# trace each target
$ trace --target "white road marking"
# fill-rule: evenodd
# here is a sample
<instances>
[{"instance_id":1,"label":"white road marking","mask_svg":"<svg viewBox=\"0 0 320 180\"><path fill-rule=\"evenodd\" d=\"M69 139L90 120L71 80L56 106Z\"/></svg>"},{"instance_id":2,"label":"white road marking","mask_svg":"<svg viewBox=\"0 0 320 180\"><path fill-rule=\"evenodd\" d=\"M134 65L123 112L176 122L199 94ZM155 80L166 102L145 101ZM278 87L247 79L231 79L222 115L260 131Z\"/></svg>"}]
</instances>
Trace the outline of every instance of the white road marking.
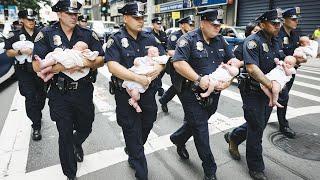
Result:
<instances>
[{"instance_id":1,"label":"white road marking","mask_svg":"<svg viewBox=\"0 0 320 180\"><path fill-rule=\"evenodd\" d=\"M320 72L318 71L310 70L298 69L298 74L300 72L304 72L309 73L316 74L320 75Z\"/></svg>"},{"instance_id":2,"label":"white road marking","mask_svg":"<svg viewBox=\"0 0 320 180\"><path fill-rule=\"evenodd\" d=\"M298 70L299 72L300 69L304 70L308 70L313 71L320 72L320 68L307 66L301 66Z\"/></svg>"},{"instance_id":3,"label":"white road marking","mask_svg":"<svg viewBox=\"0 0 320 180\"><path fill-rule=\"evenodd\" d=\"M25 100L23 96L21 96L19 90L17 89L11 106L1 133L0 138L0 178L2 177L11 175L19 173L25 173L26 169L30 138L31 128L31 122L28 118L25 111Z\"/></svg>"},{"instance_id":4,"label":"white road marking","mask_svg":"<svg viewBox=\"0 0 320 180\"><path fill-rule=\"evenodd\" d=\"M320 90L320 86L311 84L310 83L306 83L298 81L295 80L294 83L294 85L297 85L302 86L308 88L317 89L315 90Z\"/></svg>"},{"instance_id":5,"label":"white road marking","mask_svg":"<svg viewBox=\"0 0 320 180\"><path fill-rule=\"evenodd\" d=\"M315 77L306 75L298 74L296 74L296 78L297 77L313 80L318 81L320 81L320 78Z\"/></svg>"}]
</instances>

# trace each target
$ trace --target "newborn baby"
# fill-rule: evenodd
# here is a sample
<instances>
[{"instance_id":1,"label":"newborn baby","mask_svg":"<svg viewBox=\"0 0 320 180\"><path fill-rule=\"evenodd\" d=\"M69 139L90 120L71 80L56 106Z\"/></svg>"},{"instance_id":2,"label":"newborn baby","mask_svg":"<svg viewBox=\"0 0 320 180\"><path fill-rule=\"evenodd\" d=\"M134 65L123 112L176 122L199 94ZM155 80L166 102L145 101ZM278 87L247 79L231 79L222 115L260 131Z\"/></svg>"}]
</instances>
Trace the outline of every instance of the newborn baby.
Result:
<instances>
[{"instance_id":1,"label":"newborn baby","mask_svg":"<svg viewBox=\"0 0 320 180\"><path fill-rule=\"evenodd\" d=\"M83 61L84 59L95 60L99 53L100 52L94 51L92 53L92 51L88 49L88 45L86 43L82 41L78 41L73 47L72 49L67 49L63 50L62 48L58 48L54 49L54 51L47 54L44 60L40 61L40 68L43 69L46 67L51 66L58 63L62 64L65 68L69 69L70 68L77 67L75 66L83 67ZM71 78L75 81L76 81L84 77L88 74L90 69L89 68L85 68L81 70L82 72L77 71L72 73L71 73L67 71L62 72Z\"/></svg>"},{"instance_id":2,"label":"newborn baby","mask_svg":"<svg viewBox=\"0 0 320 180\"><path fill-rule=\"evenodd\" d=\"M296 58L292 56L286 56L284 60L285 61L279 61L279 59L275 58L275 63L278 65L268 73L267 72L266 76L272 83L272 91L260 84L261 88L264 92L269 98L270 99L269 104L271 107L276 105L278 107L283 108L283 106L277 102L279 97L280 92L288 81L292 78L292 74L293 74L297 73L294 67L296 63Z\"/></svg>"},{"instance_id":3,"label":"newborn baby","mask_svg":"<svg viewBox=\"0 0 320 180\"><path fill-rule=\"evenodd\" d=\"M159 52L158 48L154 47L149 47L147 56L141 57L139 57L134 60L134 64L129 70L137 74L144 75L145 75L150 72L152 72L155 64L166 64L169 58L167 55L159 56ZM142 111L137 101L141 100L140 99L140 93L144 93L148 87L146 87L136 82L132 81L124 81L122 85L123 88L126 88L127 93L130 95L129 104L135 108L137 113L138 112L142 112Z\"/></svg>"},{"instance_id":4,"label":"newborn baby","mask_svg":"<svg viewBox=\"0 0 320 180\"><path fill-rule=\"evenodd\" d=\"M209 86L206 92L199 94L203 97L208 97L214 90L218 85L219 87L219 81L222 82L228 82L232 80L232 78L236 76L239 72L239 70L237 64L236 64L238 60L234 58L235 59L231 59L231 65L222 63L221 64L213 73L209 74Z\"/></svg>"},{"instance_id":5,"label":"newborn baby","mask_svg":"<svg viewBox=\"0 0 320 180\"><path fill-rule=\"evenodd\" d=\"M313 41L308 38L310 37L305 36L301 36L299 40L300 47L296 48L294 52L293 56L300 56L307 60L312 59L310 58L315 58L317 56L318 44L316 41Z\"/></svg>"},{"instance_id":6,"label":"newborn baby","mask_svg":"<svg viewBox=\"0 0 320 180\"><path fill-rule=\"evenodd\" d=\"M32 50L33 50L34 46L34 44L30 41L25 40L21 41L18 41L12 44L12 48L15 50L19 50L22 51L20 50L28 48ZM26 60L31 63L32 61L32 57L31 55L23 54L21 55L19 55L15 56L16 60L19 61L19 64L24 64Z\"/></svg>"}]
</instances>

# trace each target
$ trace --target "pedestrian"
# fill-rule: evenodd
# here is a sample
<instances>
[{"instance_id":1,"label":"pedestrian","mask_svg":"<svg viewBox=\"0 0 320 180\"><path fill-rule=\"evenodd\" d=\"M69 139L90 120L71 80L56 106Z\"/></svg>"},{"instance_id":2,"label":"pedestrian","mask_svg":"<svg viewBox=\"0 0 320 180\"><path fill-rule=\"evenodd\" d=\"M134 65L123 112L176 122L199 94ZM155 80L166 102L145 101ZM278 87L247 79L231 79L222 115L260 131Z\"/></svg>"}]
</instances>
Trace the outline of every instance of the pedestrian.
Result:
<instances>
[{"instance_id":1,"label":"pedestrian","mask_svg":"<svg viewBox=\"0 0 320 180\"><path fill-rule=\"evenodd\" d=\"M162 47L166 50L167 42L167 36L165 32L163 31L162 26L162 18L160 17L156 17L152 19L152 34L156 37L157 41L161 43ZM162 87L162 82L161 80L164 75L165 72L163 71L159 76L160 81L156 81L158 82L157 87L158 85L158 96L162 96L164 93L164 89Z\"/></svg>"},{"instance_id":2,"label":"pedestrian","mask_svg":"<svg viewBox=\"0 0 320 180\"><path fill-rule=\"evenodd\" d=\"M170 136L170 140L177 146L177 154L183 159L188 159L189 155L185 144L191 136L193 136L196 148L199 156L202 161L202 165L204 172L204 180L212 180L216 179L216 173L217 167L210 146L209 141L208 120L212 114L214 114L217 109L218 102L220 95L220 91L228 87L232 82L221 83L216 92L210 94L210 96L206 98L201 98L200 93L204 92L209 87L209 79L208 74L213 73L222 61L226 63L234 56L229 46L223 37L219 33L221 27L223 11L222 9L217 10L209 9L198 13L201 19L200 28L198 28L181 36L177 42L177 46L172 61L175 69L183 78L181 91L178 95L183 107L185 115L183 125L175 132ZM173 83L179 83L178 81Z\"/></svg>"},{"instance_id":3,"label":"pedestrian","mask_svg":"<svg viewBox=\"0 0 320 180\"><path fill-rule=\"evenodd\" d=\"M140 2L130 2L123 6L118 12L123 14L124 27L121 27L119 31L110 36L107 42L105 53L105 57L110 73L112 73L111 82L111 87L110 91L115 95L117 123L122 129L126 146L125 151L129 156L128 160L129 166L135 170L135 177L140 180L144 180L148 179L148 172L147 163L144 151L144 145L152 128L157 116L157 106L155 98L155 95L158 89L157 82L155 82L160 80L156 78L164 68L164 65L154 64L154 70L146 75L139 75L129 70L129 68L133 66L134 59L138 57L143 57L147 55L148 48L153 46L159 49L160 55L164 55L165 51L161 44L151 32L146 32L142 30L144 23L144 4ZM141 108L142 112L138 113L135 108L130 105L128 101L131 97L122 86L123 80L128 81L134 81L148 88L145 92L140 94L140 99L138 103Z\"/></svg>"},{"instance_id":4,"label":"pedestrian","mask_svg":"<svg viewBox=\"0 0 320 180\"><path fill-rule=\"evenodd\" d=\"M246 27L252 29L250 36L246 38L242 49L242 53L236 53L244 62L244 72L248 72L248 76L241 75L239 87L243 103L244 116L246 123L236 128L230 133L225 133L225 138L229 145L229 151L233 159L240 160L240 155L237 146L247 139L246 146L246 158L250 176L254 179L259 180L265 180L267 178L264 172L265 167L262 155L262 139L263 133L273 108L269 106L269 99L263 92L260 87L260 83L272 91L272 83L265 75L273 69L276 65L274 59L276 58L283 59L285 56L282 51L277 38L276 38L280 30L281 16L281 11L276 9L267 11L257 18L257 20L260 24L261 30L256 33L252 30L256 29L256 25L250 25Z\"/></svg>"},{"instance_id":5,"label":"pedestrian","mask_svg":"<svg viewBox=\"0 0 320 180\"><path fill-rule=\"evenodd\" d=\"M320 55L320 25L318 25L316 30L314 31L313 35L313 39L318 42L318 51L317 56L319 59Z\"/></svg>"},{"instance_id":6,"label":"pedestrian","mask_svg":"<svg viewBox=\"0 0 320 180\"><path fill-rule=\"evenodd\" d=\"M76 81L64 74L67 69L58 63L52 66L52 73L56 73L53 77L50 89L48 93L50 113L50 117L56 124L59 135L59 155L62 169L64 174L70 180L76 179L77 166L77 162L83 162L83 154L82 144L92 131L92 124L94 120L93 87L96 77L96 68L100 67L104 64L102 47L96 34L91 30L85 28L81 28L77 23L78 13L82 5L75 0L59 0L56 4L52 6L52 10L58 14L59 21L41 30L38 34L35 41L34 55L36 60L44 59L47 54L54 51L55 48L70 49L79 41L86 43L91 51L99 51L99 56L94 60L83 59L83 67L76 66L67 70L73 72L80 71L85 68L91 68L88 74L84 77Z\"/></svg>"},{"instance_id":7,"label":"pedestrian","mask_svg":"<svg viewBox=\"0 0 320 180\"><path fill-rule=\"evenodd\" d=\"M176 44L177 40L184 34L188 32L193 30L194 28L195 23L194 22L194 17L191 15L188 16L183 18L182 18L179 20L178 21L180 30L177 31L172 33L169 37L167 41L167 54L171 57L175 56L174 55ZM173 99L173 98L177 93L175 88L172 84L170 87L163 95L159 100L163 112L168 112L168 110L167 103ZM168 64L171 62L168 62L167 66L170 66L169 71L170 77L171 75L171 80L174 81L174 78L175 72L173 72L173 68L171 64Z\"/></svg>"},{"instance_id":8,"label":"pedestrian","mask_svg":"<svg viewBox=\"0 0 320 180\"><path fill-rule=\"evenodd\" d=\"M36 141L41 140L42 136L41 133L41 129L42 109L44 108L46 96L46 88L45 84L37 75L32 68L32 51L33 43L37 34L39 30L35 28L35 20L37 13L31 9L27 9L19 11L18 16L21 22L22 26L19 30L19 28L9 33L9 37L5 40L5 44L6 54L10 57L23 57L23 59L19 59L15 58L14 66L16 75L18 80L18 84L21 95L25 97L25 101L26 113L28 117L32 122L32 139ZM21 48L14 50L13 48L13 44L20 41L26 42L30 42L32 46Z\"/></svg>"}]
</instances>

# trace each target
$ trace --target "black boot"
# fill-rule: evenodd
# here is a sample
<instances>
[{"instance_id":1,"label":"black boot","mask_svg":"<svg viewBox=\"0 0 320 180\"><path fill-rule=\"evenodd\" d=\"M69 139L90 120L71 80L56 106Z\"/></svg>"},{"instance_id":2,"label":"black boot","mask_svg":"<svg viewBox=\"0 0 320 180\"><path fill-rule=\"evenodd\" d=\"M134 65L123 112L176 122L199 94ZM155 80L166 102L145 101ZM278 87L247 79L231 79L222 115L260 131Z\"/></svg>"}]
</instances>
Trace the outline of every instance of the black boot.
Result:
<instances>
[{"instance_id":1,"label":"black boot","mask_svg":"<svg viewBox=\"0 0 320 180\"><path fill-rule=\"evenodd\" d=\"M287 137L293 139L296 135L295 131L294 131L289 127L280 127L280 132Z\"/></svg>"},{"instance_id":2,"label":"black boot","mask_svg":"<svg viewBox=\"0 0 320 180\"><path fill-rule=\"evenodd\" d=\"M83 162L83 158L84 156L83 150L81 145L74 145L74 153L76 157L77 162Z\"/></svg>"},{"instance_id":3,"label":"black boot","mask_svg":"<svg viewBox=\"0 0 320 180\"><path fill-rule=\"evenodd\" d=\"M185 144L181 145L179 145L175 143L174 142L171 138L170 136L170 141L177 146L177 152L180 157L185 160L188 159L189 159L189 154L186 148Z\"/></svg>"},{"instance_id":4,"label":"black boot","mask_svg":"<svg viewBox=\"0 0 320 180\"><path fill-rule=\"evenodd\" d=\"M225 141L229 144L229 148L228 149L230 154L232 158L236 160L240 160L241 158L238 148L238 146L234 141L230 139L230 133L228 132L224 135Z\"/></svg>"},{"instance_id":5,"label":"black boot","mask_svg":"<svg viewBox=\"0 0 320 180\"><path fill-rule=\"evenodd\" d=\"M254 171L249 171L250 176L255 180L267 180L267 178L263 171L262 172Z\"/></svg>"},{"instance_id":6,"label":"black boot","mask_svg":"<svg viewBox=\"0 0 320 180\"><path fill-rule=\"evenodd\" d=\"M40 129L33 129L32 138L34 141L38 141L42 139L42 137Z\"/></svg>"}]
</instances>

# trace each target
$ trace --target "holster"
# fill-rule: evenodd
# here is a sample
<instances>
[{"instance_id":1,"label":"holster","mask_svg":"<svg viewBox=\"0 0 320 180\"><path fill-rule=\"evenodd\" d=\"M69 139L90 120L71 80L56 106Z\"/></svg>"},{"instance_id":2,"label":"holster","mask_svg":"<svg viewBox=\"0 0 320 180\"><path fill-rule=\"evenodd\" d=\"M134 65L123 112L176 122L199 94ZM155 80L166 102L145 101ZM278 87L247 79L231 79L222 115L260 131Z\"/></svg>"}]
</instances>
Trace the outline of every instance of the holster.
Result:
<instances>
[{"instance_id":1,"label":"holster","mask_svg":"<svg viewBox=\"0 0 320 180\"><path fill-rule=\"evenodd\" d=\"M111 94L115 94L115 92L116 90L121 91L123 90L122 86L123 80L120 79L114 76L111 76L111 80L109 82L109 91Z\"/></svg>"},{"instance_id":2,"label":"holster","mask_svg":"<svg viewBox=\"0 0 320 180\"><path fill-rule=\"evenodd\" d=\"M31 72L31 73L34 72L32 65L32 63L28 62L23 63L25 64L15 64L15 68L17 68L24 71Z\"/></svg>"},{"instance_id":3,"label":"holster","mask_svg":"<svg viewBox=\"0 0 320 180\"><path fill-rule=\"evenodd\" d=\"M213 98L211 95L207 97L201 97L201 95L199 94L206 92L200 88L201 87L195 85L194 82L189 81L185 81L184 83L183 88L191 88L191 89L195 96L197 100L201 107L206 108L210 107L213 103L214 102L213 100L214 96Z\"/></svg>"},{"instance_id":4,"label":"holster","mask_svg":"<svg viewBox=\"0 0 320 180\"><path fill-rule=\"evenodd\" d=\"M241 92L247 93L254 92L262 92L260 85L260 83L255 80L251 77L250 77L248 73L239 73L241 74L237 77L238 81L238 88L239 88Z\"/></svg>"}]
</instances>

